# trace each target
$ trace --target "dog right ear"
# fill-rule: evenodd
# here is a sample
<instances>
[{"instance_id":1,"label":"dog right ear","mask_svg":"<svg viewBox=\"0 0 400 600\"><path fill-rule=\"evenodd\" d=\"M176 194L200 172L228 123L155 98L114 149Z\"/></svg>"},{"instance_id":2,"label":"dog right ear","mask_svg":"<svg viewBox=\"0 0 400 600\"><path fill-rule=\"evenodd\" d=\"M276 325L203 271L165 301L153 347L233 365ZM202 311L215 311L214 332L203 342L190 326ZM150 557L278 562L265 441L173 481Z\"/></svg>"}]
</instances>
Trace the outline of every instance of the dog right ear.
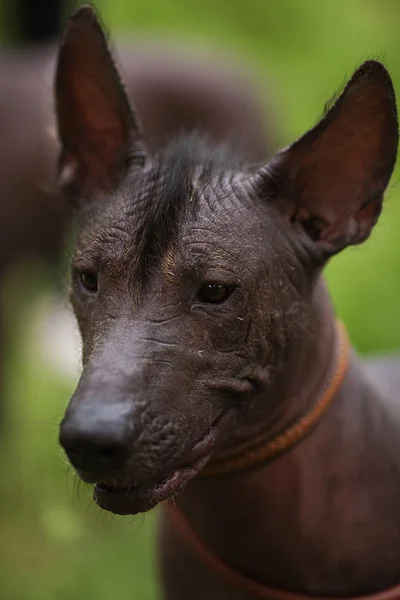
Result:
<instances>
[{"instance_id":1,"label":"dog right ear","mask_svg":"<svg viewBox=\"0 0 400 600\"><path fill-rule=\"evenodd\" d=\"M56 120L62 149L59 160L59 184L75 203L82 199L90 200L97 194L110 193L130 165L143 166L145 159L145 147L140 126L129 101L110 52L105 35L94 11L91 7L81 7L70 19L59 51L55 82Z\"/></svg>"},{"instance_id":2,"label":"dog right ear","mask_svg":"<svg viewBox=\"0 0 400 600\"><path fill-rule=\"evenodd\" d=\"M395 95L390 75L381 63L370 60L361 65L353 75L341 95L319 123L293 144L278 154L268 170L263 169L255 176L255 183L260 193L272 188L278 209L284 217L297 231L305 233L313 244L316 252L324 260L348 246L361 243L368 237L380 214L384 195L395 165L399 135Z\"/></svg>"}]
</instances>

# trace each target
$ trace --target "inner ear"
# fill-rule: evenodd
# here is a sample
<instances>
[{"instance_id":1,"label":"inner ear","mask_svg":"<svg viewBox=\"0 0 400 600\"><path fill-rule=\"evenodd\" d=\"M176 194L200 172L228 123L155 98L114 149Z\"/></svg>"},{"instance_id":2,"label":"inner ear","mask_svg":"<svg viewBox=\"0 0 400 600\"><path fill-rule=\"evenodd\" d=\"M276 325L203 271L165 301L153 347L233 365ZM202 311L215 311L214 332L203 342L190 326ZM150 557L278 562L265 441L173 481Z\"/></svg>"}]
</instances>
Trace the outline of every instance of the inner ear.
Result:
<instances>
[{"instance_id":1,"label":"inner ear","mask_svg":"<svg viewBox=\"0 0 400 600\"><path fill-rule=\"evenodd\" d=\"M321 250L329 254L337 252L347 245L360 243L367 238L380 213L384 194L396 161L398 138L398 127L395 96L390 76L382 64L375 61L368 61L357 70L338 99L317 125L291 146L277 155L270 167L274 175L276 195L281 212L293 223L300 225Z\"/></svg>"},{"instance_id":2,"label":"inner ear","mask_svg":"<svg viewBox=\"0 0 400 600\"><path fill-rule=\"evenodd\" d=\"M73 188L73 192L90 198L97 191L108 192L113 188L117 179L132 162L143 164L145 155L143 140L140 127L131 107L111 55L104 33L93 9L89 7L83 7L76 12L70 20L60 47L56 72L55 87L56 109L58 131L62 146L59 166L61 183Z\"/></svg>"}]
</instances>

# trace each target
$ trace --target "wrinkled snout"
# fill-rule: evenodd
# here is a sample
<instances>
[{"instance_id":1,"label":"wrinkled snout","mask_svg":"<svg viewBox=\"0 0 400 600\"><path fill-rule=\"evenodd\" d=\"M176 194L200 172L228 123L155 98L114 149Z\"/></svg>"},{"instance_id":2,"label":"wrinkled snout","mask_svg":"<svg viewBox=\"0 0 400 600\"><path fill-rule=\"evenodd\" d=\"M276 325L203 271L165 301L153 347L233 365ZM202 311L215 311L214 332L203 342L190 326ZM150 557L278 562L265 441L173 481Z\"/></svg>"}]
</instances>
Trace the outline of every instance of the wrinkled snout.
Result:
<instances>
[{"instance_id":1,"label":"wrinkled snout","mask_svg":"<svg viewBox=\"0 0 400 600\"><path fill-rule=\"evenodd\" d=\"M179 490L196 475L212 454L215 443L228 421L229 407L222 403L213 405L205 397L206 386L198 385L196 391L193 386L196 373L193 364L199 364L198 373L206 373L206 361L195 352L199 363L192 363L190 368L182 368L183 351L172 343L158 343L155 334L138 335L132 328L116 329L105 338L86 363L76 391L70 402L60 428L60 442L69 460L84 481L95 484L94 493L95 500L101 507L118 514L132 514L148 510ZM189 353L184 349L186 360Z\"/></svg>"},{"instance_id":2,"label":"wrinkled snout","mask_svg":"<svg viewBox=\"0 0 400 600\"><path fill-rule=\"evenodd\" d=\"M71 463L79 472L86 481L93 482L103 479L116 472L123 469L129 458L130 449L132 444L132 429L130 425L129 411L125 405L101 401L82 403L72 401L70 406L61 424L60 431L60 443L64 449Z\"/></svg>"}]
</instances>

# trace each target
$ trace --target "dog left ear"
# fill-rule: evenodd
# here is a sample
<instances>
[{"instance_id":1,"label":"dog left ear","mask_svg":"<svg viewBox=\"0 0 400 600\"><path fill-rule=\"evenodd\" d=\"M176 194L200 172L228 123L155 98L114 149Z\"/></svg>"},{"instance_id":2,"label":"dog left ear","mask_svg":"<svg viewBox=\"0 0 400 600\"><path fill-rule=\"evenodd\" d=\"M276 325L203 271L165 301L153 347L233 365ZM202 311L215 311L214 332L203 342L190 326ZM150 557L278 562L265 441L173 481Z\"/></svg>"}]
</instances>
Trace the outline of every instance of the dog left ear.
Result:
<instances>
[{"instance_id":1,"label":"dog left ear","mask_svg":"<svg viewBox=\"0 0 400 600\"><path fill-rule=\"evenodd\" d=\"M57 125L62 147L59 163L59 183L75 202L81 198L90 200L98 193L110 193L129 165L136 163L142 167L145 157L145 149L141 130L115 66L104 34L95 12L91 7L86 6L77 10L70 20L60 47L56 72L55 89Z\"/></svg>"},{"instance_id":2,"label":"dog left ear","mask_svg":"<svg viewBox=\"0 0 400 600\"><path fill-rule=\"evenodd\" d=\"M398 128L395 96L391 78L383 65L375 61L367 61L356 71L340 97L317 125L292 145L278 154L266 169L261 169L254 179L260 193L272 188L280 211L295 226L300 226L324 256L335 254L348 245L357 244L365 240L369 235L380 214L384 194L396 161L398 138Z\"/></svg>"}]
</instances>

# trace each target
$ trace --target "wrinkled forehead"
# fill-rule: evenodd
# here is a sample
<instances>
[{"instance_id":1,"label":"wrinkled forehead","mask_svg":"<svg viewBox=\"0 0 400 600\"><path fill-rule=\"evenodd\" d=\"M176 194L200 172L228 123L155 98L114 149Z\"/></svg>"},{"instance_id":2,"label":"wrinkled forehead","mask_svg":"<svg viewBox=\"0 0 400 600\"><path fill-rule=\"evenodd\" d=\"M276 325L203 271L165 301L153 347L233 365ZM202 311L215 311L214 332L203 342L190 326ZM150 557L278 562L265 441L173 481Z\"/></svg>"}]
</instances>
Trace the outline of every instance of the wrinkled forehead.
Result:
<instances>
[{"instance_id":1,"label":"wrinkled forehead","mask_svg":"<svg viewBox=\"0 0 400 600\"><path fill-rule=\"evenodd\" d=\"M153 160L142 169L131 171L119 187L118 192L98 203L96 211L86 219L78 248L91 248L91 252L100 256L102 260L113 263L136 262L146 269L152 263L161 261L168 251L179 251L182 256L219 253L224 251L238 257L242 246L250 245L260 238L268 220L261 202L254 195L248 185L248 176L244 171L224 168L212 161L201 163L179 157L174 160Z\"/></svg>"}]
</instances>

